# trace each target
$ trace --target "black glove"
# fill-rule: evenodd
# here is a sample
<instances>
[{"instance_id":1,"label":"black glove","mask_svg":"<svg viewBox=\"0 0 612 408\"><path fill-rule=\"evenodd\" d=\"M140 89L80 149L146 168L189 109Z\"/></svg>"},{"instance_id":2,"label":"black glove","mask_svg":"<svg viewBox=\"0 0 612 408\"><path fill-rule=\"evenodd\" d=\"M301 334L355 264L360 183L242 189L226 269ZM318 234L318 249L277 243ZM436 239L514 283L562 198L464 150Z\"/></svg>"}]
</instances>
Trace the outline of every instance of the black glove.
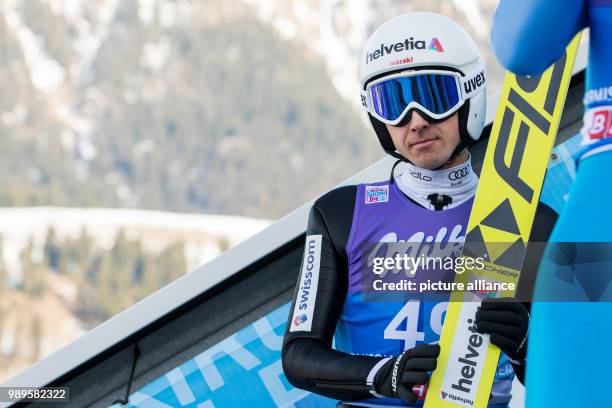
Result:
<instances>
[{"instance_id":1,"label":"black glove","mask_svg":"<svg viewBox=\"0 0 612 408\"><path fill-rule=\"evenodd\" d=\"M374 385L377 393L389 397L396 398L400 398L408 404L414 404L417 400L417 395L413 393L412 389L414 385L426 384L428 380L427 372L435 369L437 365L437 358L440 352L440 346L436 344L422 344L408 350L384 364L375 376Z\"/></svg>"},{"instance_id":2,"label":"black glove","mask_svg":"<svg viewBox=\"0 0 612 408\"><path fill-rule=\"evenodd\" d=\"M525 360L526 352L527 335L529 323L529 314L525 306L512 298L494 298L483 300L480 307L475 316L475 322L478 333L486 333L490 335L491 343L497 346L510 358L517 361Z\"/></svg>"}]
</instances>

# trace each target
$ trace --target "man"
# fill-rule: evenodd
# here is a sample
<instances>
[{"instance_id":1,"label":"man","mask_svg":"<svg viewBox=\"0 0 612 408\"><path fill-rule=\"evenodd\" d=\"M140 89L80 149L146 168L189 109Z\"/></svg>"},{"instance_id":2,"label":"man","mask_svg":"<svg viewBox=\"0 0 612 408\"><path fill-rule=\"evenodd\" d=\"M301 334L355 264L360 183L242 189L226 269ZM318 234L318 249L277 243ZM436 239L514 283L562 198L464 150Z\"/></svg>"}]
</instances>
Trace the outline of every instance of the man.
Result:
<instances>
[{"instance_id":1,"label":"man","mask_svg":"<svg viewBox=\"0 0 612 408\"><path fill-rule=\"evenodd\" d=\"M302 271L294 297L283 346L283 365L286 376L294 386L341 400L384 398L379 404L419 404L413 386L426 384L440 351L438 341L448 300L426 298L402 299L393 296L372 301L363 290L362 272L378 243L408 243L418 254L433 246L450 256L455 244L463 241L478 181L471 167L468 145L480 137L485 117L486 95L484 68L476 45L466 32L452 20L438 14L418 12L402 15L388 21L372 34L363 51L360 72L362 99L374 129L385 151L403 162L403 172L394 175L395 165L388 181L335 189L317 200L310 212ZM524 369L525 343L529 318L527 309L517 301L484 301L476 317L477 331L491 335L491 341L505 352L500 359L490 401L491 406L506 406L511 398L511 385L515 371L520 375ZM557 216L549 208L540 206L532 241L545 241ZM444 278L453 282L453 271Z\"/></svg>"}]
</instances>

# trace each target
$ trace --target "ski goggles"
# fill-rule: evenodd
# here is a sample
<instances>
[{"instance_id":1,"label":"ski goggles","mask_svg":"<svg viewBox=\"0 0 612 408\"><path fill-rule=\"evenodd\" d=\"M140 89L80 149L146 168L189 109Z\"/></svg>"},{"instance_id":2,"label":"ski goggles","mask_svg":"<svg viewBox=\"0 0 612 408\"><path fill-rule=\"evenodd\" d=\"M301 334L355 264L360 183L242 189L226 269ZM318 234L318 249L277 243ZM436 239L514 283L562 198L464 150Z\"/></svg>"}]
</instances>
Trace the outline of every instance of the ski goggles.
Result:
<instances>
[{"instance_id":1,"label":"ski goggles","mask_svg":"<svg viewBox=\"0 0 612 408\"><path fill-rule=\"evenodd\" d=\"M433 120L443 120L459 109L466 100L485 89L486 80L483 66L470 75L462 76L458 73L441 70L430 70L406 71L388 76L372 81L361 94L362 103L368 112L377 119L384 123L391 125L398 125L410 110L416 108L423 112Z\"/></svg>"}]
</instances>

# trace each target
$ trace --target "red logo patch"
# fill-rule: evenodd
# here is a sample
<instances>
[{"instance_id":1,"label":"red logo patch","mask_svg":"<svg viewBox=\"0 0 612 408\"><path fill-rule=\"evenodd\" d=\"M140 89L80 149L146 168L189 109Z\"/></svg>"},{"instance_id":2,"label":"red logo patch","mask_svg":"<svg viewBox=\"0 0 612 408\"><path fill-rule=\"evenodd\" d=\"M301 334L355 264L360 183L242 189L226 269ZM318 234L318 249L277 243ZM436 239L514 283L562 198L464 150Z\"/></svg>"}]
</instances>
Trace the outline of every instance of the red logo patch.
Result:
<instances>
[{"instance_id":1,"label":"red logo patch","mask_svg":"<svg viewBox=\"0 0 612 408\"><path fill-rule=\"evenodd\" d=\"M588 132L589 139L594 140L600 139L612 136L612 130L610 121L611 113L611 109L602 109L593 111L593 116L591 125Z\"/></svg>"}]
</instances>

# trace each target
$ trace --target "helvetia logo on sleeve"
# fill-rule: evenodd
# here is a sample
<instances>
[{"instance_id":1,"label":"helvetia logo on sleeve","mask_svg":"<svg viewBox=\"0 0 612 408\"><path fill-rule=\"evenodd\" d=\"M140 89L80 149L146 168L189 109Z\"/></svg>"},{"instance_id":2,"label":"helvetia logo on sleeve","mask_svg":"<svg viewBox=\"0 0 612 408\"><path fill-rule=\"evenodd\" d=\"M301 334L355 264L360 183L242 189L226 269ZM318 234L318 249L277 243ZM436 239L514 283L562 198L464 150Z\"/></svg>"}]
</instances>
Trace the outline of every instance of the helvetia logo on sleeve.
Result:
<instances>
[{"instance_id":1,"label":"helvetia logo on sleeve","mask_svg":"<svg viewBox=\"0 0 612 408\"><path fill-rule=\"evenodd\" d=\"M311 331L314 310L318 285L320 266L322 235L308 235L306 238L302 267L293 314L290 332L297 331Z\"/></svg>"}]
</instances>

